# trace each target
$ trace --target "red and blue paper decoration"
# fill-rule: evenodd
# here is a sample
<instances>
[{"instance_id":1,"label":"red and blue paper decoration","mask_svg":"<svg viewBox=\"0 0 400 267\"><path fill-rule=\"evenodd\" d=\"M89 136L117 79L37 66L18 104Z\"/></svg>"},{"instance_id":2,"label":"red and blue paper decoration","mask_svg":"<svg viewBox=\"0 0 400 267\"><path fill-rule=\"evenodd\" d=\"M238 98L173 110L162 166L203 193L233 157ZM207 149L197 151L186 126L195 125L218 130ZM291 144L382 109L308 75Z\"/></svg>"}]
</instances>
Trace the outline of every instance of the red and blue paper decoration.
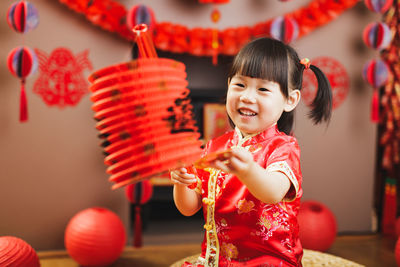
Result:
<instances>
[{"instance_id":1,"label":"red and blue paper decoration","mask_svg":"<svg viewBox=\"0 0 400 267\"><path fill-rule=\"evenodd\" d=\"M367 62L364 66L363 71L363 76L364 78L372 87L377 88L383 85L387 82L389 75L389 69L387 65L384 61L377 59L373 60L371 60Z\"/></svg>"},{"instance_id":2,"label":"red and blue paper decoration","mask_svg":"<svg viewBox=\"0 0 400 267\"><path fill-rule=\"evenodd\" d=\"M33 29L37 26L39 22L38 13L37 9L30 3L26 1L20 1L15 3L10 6L7 12L7 21L10 27L16 31L22 33L28 32Z\"/></svg>"},{"instance_id":3,"label":"red and blue paper decoration","mask_svg":"<svg viewBox=\"0 0 400 267\"><path fill-rule=\"evenodd\" d=\"M36 72L38 64L36 55L34 51L30 48L25 46L20 46L14 49L8 54L7 64L10 71L13 75L21 79L20 109L20 121L23 122L28 119L27 106L27 102L25 90L25 79L29 76Z\"/></svg>"},{"instance_id":4,"label":"red and blue paper decoration","mask_svg":"<svg viewBox=\"0 0 400 267\"><path fill-rule=\"evenodd\" d=\"M126 20L127 26L131 29L136 25L142 24L146 24L148 27L148 29L151 33L155 27L156 22L154 13L152 9L144 5L135 5L128 11Z\"/></svg>"},{"instance_id":5,"label":"red and blue paper decoration","mask_svg":"<svg viewBox=\"0 0 400 267\"><path fill-rule=\"evenodd\" d=\"M383 49L387 48L390 44L392 40L393 36L392 32L389 27L386 23L381 22L373 23L375 22L368 24L365 28L363 32L363 39L366 45L371 48L380 50Z\"/></svg>"},{"instance_id":6,"label":"red and blue paper decoration","mask_svg":"<svg viewBox=\"0 0 400 267\"><path fill-rule=\"evenodd\" d=\"M13 266L36 267L40 267L39 259L34 249L28 243L21 239L17 237L11 236L0 236L0 266Z\"/></svg>"},{"instance_id":7,"label":"red and blue paper decoration","mask_svg":"<svg viewBox=\"0 0 400 267\"><path fill-rule=\"evenodd\" d=\"M367 7L369 9L374 12L380 13L384 13L385 12L389 9L393 2L393 0L364 0L365 4Z\"/></svg>"},{"instance_id":8,"label":"red and blue paper decoration","mask_svg":"<svg viewBox=\"0 0 400 267\"><path fill-rule=\"evenodd\" d=\"M272 37L285 43L289 43L296 39L298 37L299 33L299 28L298 23L294 19L282 16L280 16L273 20L271 24L270 33Z\"/></svg>"}]
</instances>

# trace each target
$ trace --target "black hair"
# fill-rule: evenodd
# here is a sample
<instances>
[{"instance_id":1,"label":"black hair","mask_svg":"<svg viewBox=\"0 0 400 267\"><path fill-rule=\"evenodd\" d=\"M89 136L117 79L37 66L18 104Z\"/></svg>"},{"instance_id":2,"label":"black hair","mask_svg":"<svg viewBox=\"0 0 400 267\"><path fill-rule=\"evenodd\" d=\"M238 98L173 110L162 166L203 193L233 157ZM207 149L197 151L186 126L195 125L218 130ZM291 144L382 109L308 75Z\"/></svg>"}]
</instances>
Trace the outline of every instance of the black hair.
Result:
<instances>
[{"instance_id":1,"label":"black hair","mask_svg":"<svg viewBox=\"0 0 400 267\"><path fill-rule=\"evenodd\" d=\"M264 37L253 40L241 49L234 59L228 75L229 82L236 74L250 77L263 79L279 83L282 94L287 98L289 95L289 89L296 89L301 90L302 87L303 73L306 67L301 63L297 53L293 48L278 40ZM318 83L318 88L316 96L311 105L312 110L310 111L309 116L316 125L322 121L329 122L331 116L332 106L332 93L330 84L327 78L319 68L310 64L310 68L316 76ZM291 134L294 120L294 110L289 112L283 112L278 122L278 129L287 134Z\"/></svg>"}]
</instances>

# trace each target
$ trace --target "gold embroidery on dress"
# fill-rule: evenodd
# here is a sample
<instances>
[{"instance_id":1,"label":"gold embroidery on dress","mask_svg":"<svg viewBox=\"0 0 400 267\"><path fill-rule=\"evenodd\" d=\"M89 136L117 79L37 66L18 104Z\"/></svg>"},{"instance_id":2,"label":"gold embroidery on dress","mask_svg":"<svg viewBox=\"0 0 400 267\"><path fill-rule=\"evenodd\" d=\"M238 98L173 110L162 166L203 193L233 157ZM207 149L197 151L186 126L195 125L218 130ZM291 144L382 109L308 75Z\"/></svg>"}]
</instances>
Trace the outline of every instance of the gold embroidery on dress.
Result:
<instances>
[{"instance_id":1,"label":"gold embroidery on dress","mask_svg":"<svg viewBox=\"0 0 400 267\"><path fill-rule=\"evenodd\" d=\"M216 185L217 179L221 171L211 168L204 169L210 173L208 185L208 190L207 203L209 203L207 206L207 215L205 227L206 231L207 246L206 251L205 261L206 261L204 266L211 267L217 267L219 259L219 251L220 251L218 238L216 229L215 216L214 211L215 213L215 205Z\"/></svg>"},{"instance_id":2,"label":"gold embroidery on dress","mask_svg":"<svg viewBox=\"0 0 400 267\"><path fill-rule=\"evenodd\" d=\"M296 197L299 190L299 185L295 175L294 174L290 167L286 162L287 161L278 161L280 162L275 162L267 166L266 170L270 172L280 172L286 175L294 187L295 189L295 194L293 198L294 199L284 199L284 201L289 201L287 202L293 201Z\"/></svg>"},{"instance_id":3,"label":"gold embroidery on dress","mask_svg":"<svg viewBox=\"0 0 400 267\"><path fill-rule=\"evenodd\" d=\"M237 247L231 243L223 243L221 247L221 253L225 258L229 260L237 258L239 253Z\"/></svg>"},{"instance_id":4,"label":"gold embroidery on dress","mask_svg":"<svg viewBox=\"0 0 400 267\"><path fill-rule=\"evenodd\" d=\"M255 205L253 201L248 201L245 199L241 199L243 200L239 200L237 204L238 212L238 214L247 213L255 209L253 209Z\"/></svg>"}]
</instances>

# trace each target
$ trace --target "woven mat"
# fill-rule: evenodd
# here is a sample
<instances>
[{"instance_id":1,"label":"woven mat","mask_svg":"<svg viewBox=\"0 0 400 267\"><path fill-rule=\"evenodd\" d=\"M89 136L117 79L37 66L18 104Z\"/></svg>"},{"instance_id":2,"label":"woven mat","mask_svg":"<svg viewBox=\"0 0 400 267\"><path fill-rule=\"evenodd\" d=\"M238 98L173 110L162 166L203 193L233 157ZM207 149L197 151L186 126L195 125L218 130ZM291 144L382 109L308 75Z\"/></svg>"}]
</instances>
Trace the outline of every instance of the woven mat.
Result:
<instances>
[{"instance_id":1,"label":"woven mat","mask_svg":"<svg viewBox=\"0 0 400 267\"><path fill-rule=\"evenodd\" d=\"M304 249L304 252L302 260L303 267L360 267L365 267L365 266L342 258L340 257L316 251ZM196 260L199 256L199 254L190 256L176 262L169 267L179 267L186 261L191 262Z\"/></svg>"}]
</instances>

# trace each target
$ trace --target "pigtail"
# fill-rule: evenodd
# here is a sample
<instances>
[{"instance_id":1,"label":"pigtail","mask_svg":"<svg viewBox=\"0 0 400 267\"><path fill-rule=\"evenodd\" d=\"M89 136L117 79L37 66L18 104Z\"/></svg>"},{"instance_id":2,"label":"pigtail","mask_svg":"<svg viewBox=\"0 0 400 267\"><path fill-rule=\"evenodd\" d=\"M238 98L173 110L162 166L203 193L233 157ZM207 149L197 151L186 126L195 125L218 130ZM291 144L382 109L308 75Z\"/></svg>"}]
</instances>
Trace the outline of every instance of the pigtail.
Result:
<instances>
[{"instance_id":1,"label":"pigtail","mask_svg":"<svg viewBox=\"0 0 400 267\"><path fill-rule=\"evenodd\" d=\"M308 66L313 72L317 78L318 86L316 96L311 104L312 109L309 113L309 118L311 118L315 124L317 124L323 121L329 123L331 115L332 109L332 92L331 87L329 81L323 72L317 67L313 65Z\"/></svg>"}]
</instances>

